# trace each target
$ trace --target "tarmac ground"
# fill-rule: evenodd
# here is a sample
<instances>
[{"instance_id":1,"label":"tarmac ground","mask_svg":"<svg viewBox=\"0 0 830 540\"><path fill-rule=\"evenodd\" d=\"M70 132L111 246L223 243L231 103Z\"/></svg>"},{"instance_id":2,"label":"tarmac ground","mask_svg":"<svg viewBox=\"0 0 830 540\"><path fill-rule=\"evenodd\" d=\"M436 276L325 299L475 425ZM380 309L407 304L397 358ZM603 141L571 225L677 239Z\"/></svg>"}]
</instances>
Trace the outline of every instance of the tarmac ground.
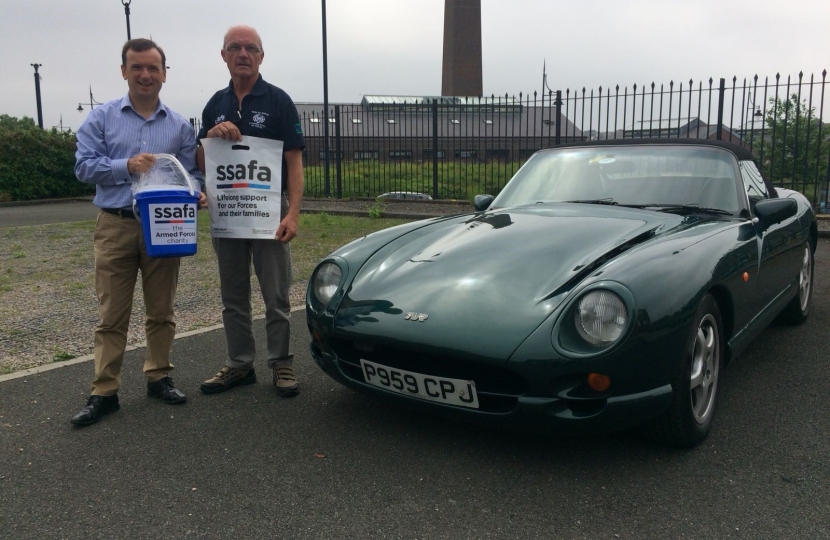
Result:
<instances>
[{"instance_id":1,"label":"tarmac ground","mask_svg":"<svg viewBox=\"0 0 830 540\"><path fill-rule=\"evenodd\" d=\"M188 395L188 403L170 407L146 396L142 368L144 348L126 352L120 396L122 409L89 428L73 428L67 420L83 406L93 369L89 359L72 360L54 368L0 378L0 538L29 539L119 538L480 539L757 539L830 538L830 420L826 332L830 319L830 239L818 241L811 317L797 328L774 324L723 374L717 420L709 439L693 450L677 451L644 441L635 433L574 437L492 430L421 414L348 390L326 377L307 352L309 339L302 309L292 314L292 347L302 392L295 399L276 398L263 357L256 363L259 383L209 397L198 392L199 383L223 365L225 345L221 327L177 337L173 347L174 380ZM256 321L257 343L264 343L264 323Z\"/></svg>"},{"instance_id":2,"label":"tarmac ground","mask_svg":"<svg viewBox=\"0 0 830 540\"><path fill-rule=\"evenodd\" d=\"M93 205L90 200L75 199L75 200L57 202L46 204L36 204L14 205L6 204L0 205L0 228L39 225L55 223L68 223L72 222L94 220L98 212L98 208Z\"/></svg>"}]
</instances>

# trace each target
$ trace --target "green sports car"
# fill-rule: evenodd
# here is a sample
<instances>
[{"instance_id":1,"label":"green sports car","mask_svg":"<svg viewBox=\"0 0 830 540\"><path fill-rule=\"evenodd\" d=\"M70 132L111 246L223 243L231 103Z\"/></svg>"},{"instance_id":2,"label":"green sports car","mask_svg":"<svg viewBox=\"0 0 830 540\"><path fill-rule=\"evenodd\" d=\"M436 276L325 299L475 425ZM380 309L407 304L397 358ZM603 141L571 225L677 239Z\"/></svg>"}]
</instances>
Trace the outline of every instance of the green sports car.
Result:
<instances>
[{"instance_id":1,"label":"green sports car","mask_svg":"<svg viewBox=\"0 0 830 540\"><path fill-rule=\"evenodd\" d=\"M313 358L326 373L344 385L392 401L483 424L541 429L606 431L638 427L648 435L677 446L690 447L704 440L713 425L722 370L776 317L799 324L809 316L817 225L810 202L798 192L774 188L761 174L750 151L736 144L694 139L630 139L569 144L535 153L496 197L477 195L474 213L408 223L360 238L327 256L314 271L307 289L306 312Z\"/></svg>"}]
</instances>

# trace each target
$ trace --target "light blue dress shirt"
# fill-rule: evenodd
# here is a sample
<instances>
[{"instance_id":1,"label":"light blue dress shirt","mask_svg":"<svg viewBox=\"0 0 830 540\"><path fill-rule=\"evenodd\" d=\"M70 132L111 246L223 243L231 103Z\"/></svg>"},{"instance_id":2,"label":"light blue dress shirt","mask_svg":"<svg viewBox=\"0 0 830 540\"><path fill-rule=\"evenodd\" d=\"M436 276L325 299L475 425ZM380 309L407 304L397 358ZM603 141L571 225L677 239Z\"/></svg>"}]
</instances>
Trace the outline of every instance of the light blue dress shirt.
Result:
<instances>
[{"instance_id":1,"label":"light blue dress shirt","mask_svg":"<svg viewBox=\"0 0 830 540\"><path fill-rule=\"evenodd\" d=\"M161 154L165 153L174 155L188 172L204 186L203 178L197 168L195 159L197 144L194 128L185 118L166 107L160 100L154 113L146 119L134 110L128 94L122 98L110 101L91 111L77 133L77 143L75 175L82 182L96 184L96 194L93 203L100 208L132 208L131 185L134 179L128 171L127 164L128 159L141 153Z\"/></svg>"}]
</instances>

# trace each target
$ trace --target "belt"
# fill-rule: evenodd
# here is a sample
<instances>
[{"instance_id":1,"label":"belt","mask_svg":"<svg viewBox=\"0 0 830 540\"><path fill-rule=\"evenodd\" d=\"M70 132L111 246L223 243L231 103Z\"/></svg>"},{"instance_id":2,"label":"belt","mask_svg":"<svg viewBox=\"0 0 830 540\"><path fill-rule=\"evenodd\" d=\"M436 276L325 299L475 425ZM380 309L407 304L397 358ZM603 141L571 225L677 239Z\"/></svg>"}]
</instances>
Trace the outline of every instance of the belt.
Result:
<instances>
[{"instance_id":1,"label":"belt","mask_svg":"<svg viewBox=\"0 0 830 540\"><path fill-rule=\"evenodd\" d=\"M135 215L132 210L124 209L119 209L101 208L101 210L105 212L110 214L119 216L123 218L135 219Z\"/></svg>"}]
</instances>

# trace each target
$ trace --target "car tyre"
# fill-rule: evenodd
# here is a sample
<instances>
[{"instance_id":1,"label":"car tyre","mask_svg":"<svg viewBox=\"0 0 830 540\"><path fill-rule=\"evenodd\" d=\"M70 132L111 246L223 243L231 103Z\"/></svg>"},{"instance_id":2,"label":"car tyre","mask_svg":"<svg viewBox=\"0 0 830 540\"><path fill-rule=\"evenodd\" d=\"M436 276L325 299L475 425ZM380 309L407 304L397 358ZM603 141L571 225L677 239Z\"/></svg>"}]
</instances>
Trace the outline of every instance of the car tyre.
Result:
<instances>
[{"instance_id":1,"label":"car tyre","mask_svg":"<svg viewBox=\"0 0 830 540\"><path fill-rule=\"evenodd\" d=\"M665 413L643 427L647 436L658 441L682 448L689 448L697 445L707 437L713 422L717 401L720 377L724 360L724 339L722 318L717 303L712 295L707 294L700 303L693 321L682 360L679 364L672 381L673 396L671 404Z\"/></svg>"},{"instance_id":2,"label":"car tyre","mask_svg":"<svg viewBox=\"0 0 830 540\"><path fill-rule=\"evenodd\" d=\"M811 248L811 243L807 242L803 247L802 265L798 275L799 280L798 293L783 310L780 316L780 320L789 324L800 324L806 321L809 315L812 298L814 263L813 252Z\"/></svg>"}]
</instances>

